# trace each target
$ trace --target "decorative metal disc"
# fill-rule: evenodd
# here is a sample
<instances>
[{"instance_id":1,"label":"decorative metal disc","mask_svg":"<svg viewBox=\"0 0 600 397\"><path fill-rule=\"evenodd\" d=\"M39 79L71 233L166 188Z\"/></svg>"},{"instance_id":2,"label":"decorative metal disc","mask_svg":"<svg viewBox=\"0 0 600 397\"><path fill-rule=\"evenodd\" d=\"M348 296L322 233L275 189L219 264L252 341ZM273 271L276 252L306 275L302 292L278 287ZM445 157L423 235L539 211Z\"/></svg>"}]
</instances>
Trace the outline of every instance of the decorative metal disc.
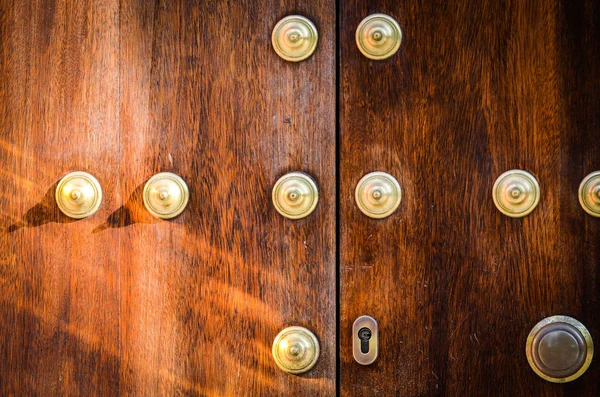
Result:
<instances>
[{"instance_id":1,"label":"decorative metal disc","mask_svg":"<svg viewBox=\"0 0 600 397\"><path fill-rule=\"evenodd\" d=\"M399 206L401 201L401 188L397 180L392 176L384 172L373 172L364 176L358 183L356 187L355 194L356 203L361 211L369 217L378 219L387 217L394 213Z\"/></svg>"},{"instance_id":2,"label":"decorative metal disc","mask_svg":"<svg viewBox=\"0 0 600 397\"><path fill-rule=\"evenodd\" d=\"M300 172L292 172L281 177L275 184L272 193L272 197L273 203L277 211L283 216L290 219L298 219L306 217L314 211L317 205L319 197L317 185L311 177L304 173Z\"/></svg>"},{"instance_id":3,"label":"decorative metal disc","mask_svg":"<svg viewBox=\"0 0 600 397\"><path fill-rule=\"evenodd\" d=\"M536 373L545 380L556 383L563 383L573 381L582 375L590 365L593 355L593 342L590 334L584 325L578 321L568 316L553 316L544 319L534 326L527 339L526 348L526 353L529 364Z\"/></svg>"},{"instance_id":4,"label":"decorative metal disc","mask_svg":"<svg viewBox=\"0 0 600 397\"><path fill-rule=\"evenodd\" d=\"M305 17L297 15L290 15L280 20L274 28L272 32L272 44L277 54L282 58L288 61L294 62L298 62L306 59L312 55L317 47L318 37L318 33L316 27L310 20Z\"/></svg>"},{"instance_id":5,"label":"decorative metal disc","mask_svg":"<svg viewBox=\"0 0 600 397\"><path fill-rule=\"evenodd\" d=\"M272 352L275 362L279 368L286 372L293 374L300 374L309 371L316 363L319 357L320 350L318 341L315 335L306 328L298 326L292 326L281 331L276 337L273 343Z\"/></svg>"},{"instance_id":6,"label":"decorative metal disc","mask_svg":"<svg viewBox=\"0 0 600 397\"><path fill-rule=\"evenodd\" d=\"M402 31L397 21L389 15L379 13L370 15L361 21L356 31L356 42L358 47L362 54L371 59L376 60L381 60L386 59L394 55L400 47L402 39Z\"/></svg>"},{"instance_id":7,"label":"decorative metal disc","mask_svg":"<svg viewBox=\"0 0 600 397\"><path fill-rule=\"evenodd\" d=\"M66 216L77 219L81 219L93 215L99 208L102 201L102 190L98 181L95 177L88 173L80 171L76 171L68 174L61 179L57 186L55 196L56 202L59 208Z\"/></svg>"},{"instance_id":8,"label":"decorative metal disc","mask_svg":"<svg viewBox=\"0 0 600 397\"><path fill-rule=\"evenodd\" d=\"M579 200L582 207L589 215L596 217L600 217L600 171L595 171L586 176L581 183L579 189Z\"/></svg>"},{"instance_id":9,"label":"decorative metal disc","mask_svg":"<svg viewBox=\"0 0 600 397\"><path fill-rule=\"evenodd\" d=\"M498 177L493 188L493 199L496 206L500 212L510 217L517 218L526 216L533 211L538 204L540 199L540 187L535 177L526 171L516 169L507 171Z\"/></svg>"},{"instance_id":10,"label":"decorative metal disc","mask_svg":"<svg viewBox=\"0 0 600 397\"><path fill-rule=\"evenodd\" d=\"M144 204L147 209L154 217L162 219L170 219L175 217L182 213L188 204L189 196L188 186L182 178L175 174L167 172L163 172L152 176L147 182L144 188L143 197Z\"/></svg>"}]
</instances>

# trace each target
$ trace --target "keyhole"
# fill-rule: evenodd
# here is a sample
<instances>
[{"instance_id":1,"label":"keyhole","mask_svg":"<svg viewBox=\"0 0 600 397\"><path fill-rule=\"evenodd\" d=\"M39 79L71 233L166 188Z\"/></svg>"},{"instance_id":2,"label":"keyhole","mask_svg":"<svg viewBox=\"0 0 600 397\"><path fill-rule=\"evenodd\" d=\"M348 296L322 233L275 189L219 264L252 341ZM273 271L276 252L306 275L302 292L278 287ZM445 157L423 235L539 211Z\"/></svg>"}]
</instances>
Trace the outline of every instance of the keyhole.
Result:
<instances>
[{"instance_id":1,"label":"keyhole","mask_svg":"<svg viewBox=\"0 0 600 397\"><path fill-rule=\"evenodd\" d=\"M358 336L361 341L361 353L366 354L369 352L369 341L371 338L372 334L370 329L365 327L361 328L358 332Z\"/></svg>"}]
</instances>

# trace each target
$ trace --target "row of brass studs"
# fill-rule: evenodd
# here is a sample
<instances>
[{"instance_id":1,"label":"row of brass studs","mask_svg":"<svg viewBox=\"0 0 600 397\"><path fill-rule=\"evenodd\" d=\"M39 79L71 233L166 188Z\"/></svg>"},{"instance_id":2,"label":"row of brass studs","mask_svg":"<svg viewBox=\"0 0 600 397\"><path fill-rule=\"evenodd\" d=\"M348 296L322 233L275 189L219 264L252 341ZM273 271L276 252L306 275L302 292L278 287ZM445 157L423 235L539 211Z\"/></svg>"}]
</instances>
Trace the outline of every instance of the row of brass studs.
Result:
<instances>
[{"instance_id":1,"label":"row of brass studs","mask_svg":"<svg viewBox=\"0 0 600 397\"><path fill-rule=\"evenodd\" d=\"M514 169L507 171L498 177L492 189L493 200L498 210L507 216L517 218L524 217L533 211L539 203L540 197L540 187L536 178L527 171ZM358 183L355 190L355 199L359 210L369 217L379 219L387 217L394 213L400 205L402 197L402 190L398 182L393 176L383 172L377 171L365 175ZM314 180L306 174L301 172L293 172L285 175L276 182L272 194L273 203L278 212L285 217L291 219L301 219L311 214L317 206L319 196L317 186ZM591 216L600 217L600 171L595 171L585 177L579 186L579 200L582 207Z\"/></svg>"},{"instance_id":2,"label":"row of brass studs","mask_svg":"<svg viewBox=\"0 0 600 397\"><path fill-rule=\"evenodd\" d=\"M298 62L309 58L316 50L318 39L318 33L316 27L308 18L298 15L291 15L282 19L277 23L272 32L272 45L277 54L282 58L291 62ZM370 59L377 60L387 59L396 53L400 47L402 39L402 31L397 21L389 15L383 14L372 14L362 20L356 31L356 44L363 55Z\"/></svg>"},{"instance_id":3,"label":"row of brass studs","mask_svg":"<svg viewBox=\"0 0 600 397\"><path fill-rule=\"evenodd\" d=\"M93 215L100 207L103 195L100 184L94 176L85 172L78 171L67 174L57 185L55 196L58 207L64 214L72 218L81 219ZM162 219L171 219L182 213L188 204L189 194L188 186L182 178L172 173L164 172L152 176L145 185L143 195L143 201L146 208L154 217Z\"/></svg>"},{"instance_id":4,"label":"row of brass studs","mask_svg":"<svg viewBox=\"0 0 600 397\"><path fill-rule=\"evenodd\" d=\"M536 178L531 174L526 171L516 169L507 171L498 177L493 188L493 199L496 206L500 212L510 217L518 218L523 217L529 214L535 209L539 202L540 198L540 187ZM580 184L578 194L580 203L585 212L594 217L600 217L600 171L595 171L586 176Z\"/></svg>"}]
</instances>

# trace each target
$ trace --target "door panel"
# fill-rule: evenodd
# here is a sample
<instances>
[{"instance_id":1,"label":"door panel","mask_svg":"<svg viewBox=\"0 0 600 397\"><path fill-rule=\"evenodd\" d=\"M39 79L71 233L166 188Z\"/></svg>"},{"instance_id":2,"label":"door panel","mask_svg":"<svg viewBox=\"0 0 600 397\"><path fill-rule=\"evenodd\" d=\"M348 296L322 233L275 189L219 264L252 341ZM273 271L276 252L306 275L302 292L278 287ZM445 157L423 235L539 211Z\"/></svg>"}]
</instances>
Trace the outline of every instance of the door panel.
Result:
<instances>
[{"instance_id":1,"label":"door panel","mask_svg":"<svg viewBox=\"0 0 600 397\"><path fill-rule=\"evenodd\" d=\"M114 395L119 389L120 346L119 339L119 233L91 234L92 224L108 214L120 200L119 160L121 151L119 132L118 1L92 2L3 2L0 8L0 142L1 186L5 194L0 195L0 248L1 290L0 395L52 395L85 394ZM107 190L102 207L92 220L75 221L63 215L56 205L54 195L58 181L67 173L76 170L91 172Z\"/></svg>"},{"instance_id":2,"label":"door panel","mask_svg":"<svg viewBox=\"0 0 600 397\"><path fill-rule=\"evenodd\" d=\"M2 248L2 326L1 395L46 395L280 395L284 394L331 395L335 389L336 312L335 221L335 2L324 0L284 7L274 1L120 1L1 2L1 46L2 186L11 193L1 196ZM80 169L96 175L105 190L101 210L89 219L73 222L60 214L54 202L54 187L63 174ZM292 376L277 369L271 356L271 344L278 331L293 324L307 327L318 336L322 353L314 370L302 376ZM280 176L296 169L312 175L320 189L320 202L315 212L306 219L293 221L282 218L271 205L271 187ZM271 47L271 30L280 18L297 12L314 21L321 35L318 50L310 59L294 65L279 58ZM190 203L181 217L165 222L150 217L141 199L146 179L161 171L177 172L190 186Z\"/></svg>"},{"instance_id":3,"label":"door panel","mask_svg":"<svg viewBox=\"0 0 600 397\"><path fill-rule=\"evenodd\" d=\"M577 188L585 175L600 168L598 73L600 57L597 2L542 1L532 2L464 1L433 2L361 1L340 2L340 261L341 358L340 381L342 395L462 396L473 395L598 395L600 372L596 361L578 381L560 386L540 379L529 367L525 353L525 342L530 329L542 318L555 314L571 315L584 323L596 341L600 336L598 273L600 230L599 221L585 214L578 203ZM491 192L496 177L514 167L532 172L541 184L541 202L532 214L522 219L507 218L494 207ZM389 218L377 221L361 214L354 201L354 186L364 174L378 169L396 176L404 192L399 210ZM404 40L398 53L388 61L370 61L360 53L354 41L355 29L363 18L378 11L392 15L403 29ZM352 322L361 315L370 315L379 322L379 360L369 367L360 366L352 359Z\"/></svg>"}]
</instances>

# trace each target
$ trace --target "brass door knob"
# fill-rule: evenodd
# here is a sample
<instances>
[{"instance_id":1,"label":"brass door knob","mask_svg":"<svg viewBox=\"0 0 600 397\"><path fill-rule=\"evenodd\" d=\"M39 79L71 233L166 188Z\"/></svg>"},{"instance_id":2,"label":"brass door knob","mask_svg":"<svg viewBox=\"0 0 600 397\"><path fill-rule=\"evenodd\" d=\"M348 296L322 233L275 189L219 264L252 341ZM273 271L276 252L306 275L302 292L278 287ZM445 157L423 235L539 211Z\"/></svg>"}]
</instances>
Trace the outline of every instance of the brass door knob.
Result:
<instances>
[{"instance_id":1,"label":"brass door knob","mask_svg":"<svg viewBox=\"0 0 600 397\"><path fill-rule=\"evenodd\" d=\"M319 196L317 186L314 180L307 174L300 172L292 172L281 177L275 184L272 191L272 201L277 211L283 216L290 219L300 219L306 217L314 211L318 203Z\"/></svg>"},{"instance_id":2,"label":"brass door knob","mask_svg":"<svg viewBox=\"0 0 600 397\"><path fill-rule=\"evenodd\" d=\"M292 326L281 331L274 340L272 348L272 352L275 362L279 368L286 372L293 374L300 374L308 371L313 368L317 361L319 356L319 343L315 335L306 328L298 326Z\"/></svg>"},{"instance_id":3,"label":"brass door knob","mask_svg":"<svg viewBox=\"0 0 600 397\"><path fill-rule=\"evenodd\" d=\"M401 201L401 188L397 180L391 175L384 172L373 172L364 176L358 183L355 190L355 200L360 210L369 217L378 219L387 217L394 213L399 206Z\"/></svg>"},{"instance_id":4,"label":"brass door knob","mask_svg":"<svg viewBox=\"0 0 600 397\"><path fill-rule=\"evenodd\" d=\"M163 172L155 175L150 178L145 185L143 193L143 201L146 208L154 217L161 219L170 219L175 217L182 213L188 204L189 198L189 190L187 185L181 177L175 174L167 172Z\"/></svg>"},{"instance_id":5,"label":"brass door knob","mask_svg":"<svg viewBox=\"0 0 600 397\"><path fill-rule=\"evenodd\" d=\"M544 319L534 326L527 339L526 348L527 358L531 367L539 376L548 381L558 383L569 382L578 378L586 371L590 364L593 356L593 342L590 334L584 325L578 321L568 316L553 316Z\"/></svg>"},{"instance_id":6,"label":"brass door knob","mask_svg":"<svg viewBox=\"0 0 600 397\"><path fill-rule=\"evenodd\" d=\"M377 60L381 60L386 59L394 55L400 47L402 39L402 31L397 21L389 15L378 13L367 16L361 21L356 31L356 44L363 55L370 59Z\"/></svg>"},{"instance_id":7,"label":"brass door knob","mask_svg":"<svg viewBox=\"0 0 600 397\"><path fill-rule=\"evenodd\" d=\"M55 194L56 202L59 208L66 216L77 219L85 218L94 214L99 208L102 201L102 190L98 181L95 177L88 173L80 171L76 171L68 174L61 179L57 186Z\"/></svg>"},{"instance_id":8,"label":"brass door knob","mask_svg":"<svg viewBox=\"0 0 600 397\"><path fill-rule=\"evenodd\" d=\"M581 183L579 189L579 200L582 207L589 215L596 217L600 217L600 171L595 171L586 176Z\"/></svg>"},{"instance_id":9,"label":"brass door knob","mask_svg":"<svg viewBox=\"0 0 600 397\"><path fill-rule=\"evenodd\" d=\"M316 27L308 18L298 15L291 15L282 19L277 23L272 32L272 44L274 49L279 56L287 61L298 62L306 59L312 55L317 47L318 37L318 33Z\"/></svg>"},{"instance_id":10,"label":"brass door knob","mask_svg":"<svg viewBox=\"0 0 600 397\"><path fill-rule=\"evenodd\" d=\"M523 170L514 169L504 173L497 178L493 187L493 200L498 210L509 217L518 218L526 216L533 211L538 204L540 199L540 187L535 177L531 174Z\"/></svg>"}]
</instances>

